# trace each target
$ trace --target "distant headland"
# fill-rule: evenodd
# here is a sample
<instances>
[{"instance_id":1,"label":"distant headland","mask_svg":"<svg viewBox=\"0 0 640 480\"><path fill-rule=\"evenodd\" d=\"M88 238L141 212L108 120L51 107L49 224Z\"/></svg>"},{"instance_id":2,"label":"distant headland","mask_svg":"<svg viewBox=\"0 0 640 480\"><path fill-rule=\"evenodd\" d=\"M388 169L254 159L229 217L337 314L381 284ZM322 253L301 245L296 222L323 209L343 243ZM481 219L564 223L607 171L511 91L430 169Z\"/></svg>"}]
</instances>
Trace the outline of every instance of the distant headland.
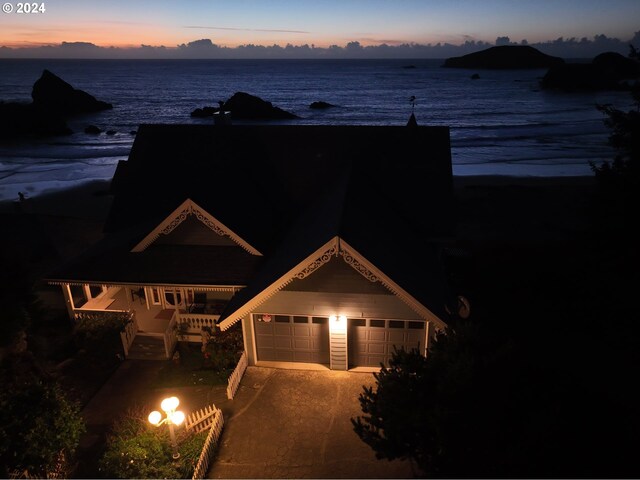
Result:
<instances>
[{"instance_id":1,"label":"distant headland","mask_svg":"<svg viewBox=\"0 0 640 480\"><path fill-rule=\"evenodd\" d=\"M562 58L545 54L530 46L524 45L513 46L509 45L497 46L462 56L449 58L445 60L443 67L450 68L481 69L541 69L561 65L565 63Z\"/></svg>"}]
</instances>

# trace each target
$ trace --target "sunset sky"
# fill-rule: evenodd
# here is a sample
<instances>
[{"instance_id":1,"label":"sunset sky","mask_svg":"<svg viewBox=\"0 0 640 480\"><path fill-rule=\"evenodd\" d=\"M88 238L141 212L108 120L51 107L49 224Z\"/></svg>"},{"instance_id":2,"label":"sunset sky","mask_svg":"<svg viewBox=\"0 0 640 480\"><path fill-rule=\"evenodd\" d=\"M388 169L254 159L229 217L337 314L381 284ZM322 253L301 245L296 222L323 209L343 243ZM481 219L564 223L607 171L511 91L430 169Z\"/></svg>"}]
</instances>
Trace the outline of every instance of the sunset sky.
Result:
<instances>
[{"instance_id":1,"label":"sunset sky","mask_svg":"<svg viewBox=\"0 0 640 480\"><path fill-rule=\"evenodd\" d=\"M497 36L507 36L518 42L525 38L529 43L552 40L561 37L592 37L600 33L627 41L640 29L640 0L632 0L311 0L196 0L184 1L152 0L50 0L44 2L45 13L19 14L15 12L17 2L10 0L14 13L0 13L0 46L18 48L60 44L64 42L88 42L103 47L137 47L143 45L172 47L206 37L219 46L234 47L245 44L271 45L304 44L326 47L356 41L363 45L414 43L422 44L443 42L460 44L468 40L494 42Z\"/></svg>"}]
</instances>

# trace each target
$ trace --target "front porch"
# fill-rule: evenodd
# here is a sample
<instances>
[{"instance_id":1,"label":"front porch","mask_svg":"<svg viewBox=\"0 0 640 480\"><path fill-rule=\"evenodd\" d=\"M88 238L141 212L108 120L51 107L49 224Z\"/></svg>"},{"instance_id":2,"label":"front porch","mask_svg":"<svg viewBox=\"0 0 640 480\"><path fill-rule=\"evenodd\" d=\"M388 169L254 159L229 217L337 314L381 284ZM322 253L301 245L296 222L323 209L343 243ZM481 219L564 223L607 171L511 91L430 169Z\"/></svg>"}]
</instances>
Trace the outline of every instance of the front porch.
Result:
<instances>
[{"instance_id":1,"label":"front porch","mask_svg":"<svg viewBox=\"0 0 640 480\"><path fill-rule=\"evenodd\" d=\"M121 335L124 350L126 358L141 358L171 358L178 340L200 342L203 328L215 330L221 312L232 293L220 290L209 292L190 287L91 285L87 284L79 285L61 284L70 316L73 320L86 319L97 319L115 316L121 316L129 321Z\"/></svg>"}]
</instances>

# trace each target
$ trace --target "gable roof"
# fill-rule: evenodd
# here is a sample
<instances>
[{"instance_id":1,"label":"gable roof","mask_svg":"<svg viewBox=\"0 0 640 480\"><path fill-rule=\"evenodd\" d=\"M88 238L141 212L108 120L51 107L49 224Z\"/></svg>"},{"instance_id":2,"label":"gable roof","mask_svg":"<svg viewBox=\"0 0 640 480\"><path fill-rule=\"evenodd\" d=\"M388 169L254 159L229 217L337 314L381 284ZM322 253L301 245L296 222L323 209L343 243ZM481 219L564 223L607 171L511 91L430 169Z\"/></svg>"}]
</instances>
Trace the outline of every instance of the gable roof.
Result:
<instances>
[{"instance_id":1,"label":"gable roof","mask_svg":"<svg viewBox=\"0 0 640 480\"><path fill-rule=\"evenodd\" d=\"M319 269L334 256L341 256L345 262L370 281L379 282L406 303L421 317L441 325L449 295L443 269L435 246L418 238L410 225L397 215L384 196L377 194L367 195L371 190L377 192L377 185L372 178L354 176L353 170L347 165L329 190L303 213L277 248L256 273L249 285L234 296L221 316L221 328L226 329L297 278L301 279Z\"/></svg>"},{"instance_id":2,"label":"gable roof","mask_svg":"<svg viewBox=\"0 0 640 480\"><path fill-rule=\"evenodd\" d=\"M162 235L166 235L170 233L190 216L192 215L214 232L219 235L228 237L239 246L248 252L253 255L262 255L261 253L236 234L190 199L187 199L180 205L168 216L136 245L133 247L132 252L140 252L144 250Z\"/></svg>"}]
</instances>

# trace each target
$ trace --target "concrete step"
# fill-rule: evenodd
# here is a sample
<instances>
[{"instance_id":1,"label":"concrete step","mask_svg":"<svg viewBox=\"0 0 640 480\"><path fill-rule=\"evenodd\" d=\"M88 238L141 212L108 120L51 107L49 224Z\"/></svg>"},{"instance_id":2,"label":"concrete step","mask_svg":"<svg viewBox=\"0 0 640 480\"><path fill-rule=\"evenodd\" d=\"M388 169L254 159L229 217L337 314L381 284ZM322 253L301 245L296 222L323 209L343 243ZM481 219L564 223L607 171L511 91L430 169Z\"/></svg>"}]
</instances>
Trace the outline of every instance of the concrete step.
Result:
<instances>
[{"instance_id":1,"label":"concrete step","mask_svg":"<svg viewBox=\"0 0 640 480\"><path fill-rule=\"evenodd\" d=\"M137 335L134 340L127 357L129 359L152 360L166 360L165 350L163 338L153 336Z\"/></svg>"}]
</instances>

